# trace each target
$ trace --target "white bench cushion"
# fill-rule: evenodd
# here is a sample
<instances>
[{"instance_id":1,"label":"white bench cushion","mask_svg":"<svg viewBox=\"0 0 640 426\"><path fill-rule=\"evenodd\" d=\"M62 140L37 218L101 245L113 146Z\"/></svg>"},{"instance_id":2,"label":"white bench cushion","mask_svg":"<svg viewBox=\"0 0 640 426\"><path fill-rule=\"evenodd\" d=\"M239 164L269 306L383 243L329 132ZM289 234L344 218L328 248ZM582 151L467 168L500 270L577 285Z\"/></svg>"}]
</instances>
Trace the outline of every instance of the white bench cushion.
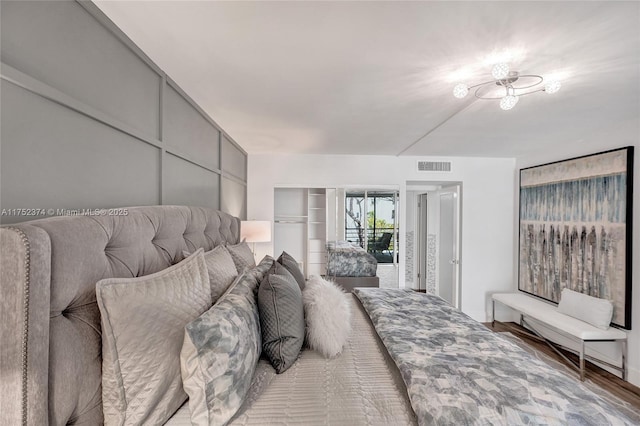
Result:
<instances>
[{"instance_id":1,"label":"white bench cushion","mask_svg":"<svg viewBox=\"0 0 640 426\"><path fill-rule=\"evenodd\" d=\"M492 295L492 299L528 316L552 327L584 341L595 340L613 340L626 339L627 336L625 332L619 329L611 328L604 330L585 322L559 312L556 306L533 297L520 293L497 293Z\"/></svg>"},{"instance_id":2,"label":"white bench cushion","mask_svg":"<svg viewBox=\"0 0 640 426\"><path fill-rule=\"evenodd\" d=\"M561 299L557 308L558 312L562 313L586 322L604 330L608 329L612 318L613 310L613 305L611 301L604 299L594 297L565 288L562 290Z\"/></svg>"}]
</instances>

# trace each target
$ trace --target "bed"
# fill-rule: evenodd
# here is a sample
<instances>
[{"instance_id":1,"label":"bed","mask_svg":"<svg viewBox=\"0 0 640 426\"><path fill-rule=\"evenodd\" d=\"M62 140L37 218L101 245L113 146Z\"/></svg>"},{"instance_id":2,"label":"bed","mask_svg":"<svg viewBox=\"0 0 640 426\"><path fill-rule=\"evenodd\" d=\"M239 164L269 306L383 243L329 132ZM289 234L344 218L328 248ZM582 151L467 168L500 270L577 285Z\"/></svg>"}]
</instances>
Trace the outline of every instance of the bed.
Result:
<instances>
[{"instance_id":1,"label":"bed","mask_svg":"<svg viewBox=\"0 0 640 426\"><path fill-rule=\"evenodd\" d=\"M364 425L495 424L634 424L634 419L630 419L574 379L547 366L522 349L446 304L442 299L410 291L360 287L347 296L353 312L352 333L341 355L328 359L306 348L287 371L278 375L263 358L252 364L251 384L242 405L229 423L234 425L269 424L289 425L336 424ZM0 283L2 310L1 406L3 424L101 424L103 420L103 348L105 335L96 301L97 280L150 275L169 270L180 264L185 251L211 250L220 245L239 242L239 219L222 212L196 207L172 206L128 208L126 216L99 215L51 218L0 228ZM181 402L168 424L189 424L189 402ZM136 331L138 322L128 324ZM525 372L518 365L528 365Z\"/></svg>"},{"instance_id":2,"label":"bed","mask_svg":"<svg viewBox=\"0 0 640 426\"><path fill-rule=\"evenodd\" d=\"M411 406L400 372L389 356L357 298L351 294L353 318L352 337L340 356L333 359L326 359L315 351L303 350L295 364L282 374L276 374L265 358L259 361L252 383L252 391L240 410L231 421L231 425L267 425L271 424L286 425L416 425L417 420ZM190 426L188 401L169 422L167 426Z\"/></svg>"},{"instance_id":3,"label":"bed","mask_svg":"<svg viewBox=\"0 0 640 426\"><path fill-rule=\"evenodd\" d=\"M377 259L357 244L348 241L338 240L338 241L327 241L327 276L342 286L345 290L350 291L357 287L379 287L379 277L376 276L377 272Z\"/></svg>"}]
</instances>

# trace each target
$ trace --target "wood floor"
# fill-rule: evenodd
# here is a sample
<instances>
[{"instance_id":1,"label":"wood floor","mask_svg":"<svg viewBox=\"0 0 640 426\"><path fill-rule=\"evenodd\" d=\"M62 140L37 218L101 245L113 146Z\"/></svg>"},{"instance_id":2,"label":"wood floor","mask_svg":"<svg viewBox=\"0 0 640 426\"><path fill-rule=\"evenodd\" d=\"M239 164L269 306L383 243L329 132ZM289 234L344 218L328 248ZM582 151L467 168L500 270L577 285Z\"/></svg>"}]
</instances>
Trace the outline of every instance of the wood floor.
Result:
<instances>
[{"instance_id":1,"label":"wood floor","mask_svg":"<svg viewBox=\"0 0 640 426\"><path fill-rule=\"evenodd\" d=\"M586 378L612 394L636 407L640 407L640 388L629 383L593 364L587 361L586 364ZM484 325L496 332L509 332L521 339L526 343L534 348L556 360L566 364L566 362L543 342L531 337L529 333L521 326L513 322L506 322L504 323L496 321L494 328L490 323L484 323ZM578 357L571 353L562 351L567 357L575 361Z\"/></svg>"}]
</instances>

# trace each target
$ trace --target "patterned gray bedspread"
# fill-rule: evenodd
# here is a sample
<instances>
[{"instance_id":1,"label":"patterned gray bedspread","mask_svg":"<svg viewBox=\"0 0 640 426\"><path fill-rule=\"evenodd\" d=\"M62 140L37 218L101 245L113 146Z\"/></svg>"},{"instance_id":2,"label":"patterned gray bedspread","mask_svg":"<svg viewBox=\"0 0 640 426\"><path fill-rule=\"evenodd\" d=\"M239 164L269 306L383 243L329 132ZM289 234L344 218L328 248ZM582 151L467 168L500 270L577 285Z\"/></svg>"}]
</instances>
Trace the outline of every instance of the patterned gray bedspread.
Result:
<instances>
[{"instance_id":1,"label":"patterned gray bedspread","mask_svg":"<svg viewBox=\"0 0 640 426\"><path fill-rule=\"evenodd\" d=\"M449 305L440 298L409 290L385 289L354 289L372 321L376 330L402 374L420 425L634 425L632 421L574 379L552 368L525 351Z\"/></svg>"},{"instance_id":2,"label":"patterned gray bedspread","mask_svg":"<svg viewBox=\"0 0 640 426\"><path fill-rule=\"evenodd\" d=\"M368 253L361 247L356 244L345 241L329 241L327 244L327 276L350 277L371 277L376 276L377 268L377 261L374 256Z\"/></svg>"}]
</instances>

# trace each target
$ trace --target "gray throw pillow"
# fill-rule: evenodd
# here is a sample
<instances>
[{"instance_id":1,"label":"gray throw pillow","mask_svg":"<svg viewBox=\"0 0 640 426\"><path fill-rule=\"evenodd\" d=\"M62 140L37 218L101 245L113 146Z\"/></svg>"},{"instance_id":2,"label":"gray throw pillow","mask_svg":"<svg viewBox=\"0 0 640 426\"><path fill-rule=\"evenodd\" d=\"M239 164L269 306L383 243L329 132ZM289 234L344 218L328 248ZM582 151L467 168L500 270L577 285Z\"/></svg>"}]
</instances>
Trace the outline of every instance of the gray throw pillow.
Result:
<instances>
[{"instance_id":1,"label":"gray throw pillow","mask_svg":"<svg viewBox=\"0 0 640 426\"><path fill-rule=\"evenodd\" d=\"M203 254L207 266L212 296L212 301L215 303L234 280L238 274L235 264L227 249L223 246L219 246Z\"/></svg>"},{"instance_id":2,"label":"gray throw pillow","mask_svg":"<svg viewBox=\"0 0 640 426\"><path fill-rule=\"evenodd\" d=\"M99 281L96 285L97 303L101 314L102 332L102 384L103 408L105 424L164 424L188 397L183 389L180 370L180 351L183 343L185 326L204 312L211 306L211 295L207 269L203 255L204 250L200 249L180 263L153 274L136 278L112 278Z\"/></svg>"},{"instance_id":3,"label":"gray throw pillow","mask_svg":"<svg viewBox=\"0 0 640 426\"><path fill-rule=\"evenodd\" d=\"M305 279L304 275L300 269L296 260L290 255L284 251L283 251L277 261L287 269L295 279L299 286L301 290L304 290L306 280Z\"/></svg>"},{"instance_id":4,"label":"gray throw pillow","mask_svg":"<svg viewBox=\"0 0 640 426\"><path fill-rule=\"evenodd\" d=\"M252 268L256 266L254 255L246 242L242 242L235 245L226 245L226 247L233 260L236 267L237 272L240 273L246 268Z\"/></svg>"},{"instance_id":5,"label":"gray throw pillow","mask_svg":"<svg viewBox=\"0 0 640 426\"><path fill-rule=\"evenodd\" d=\"M261 351L261 336L257 305L254 290L257 285L255 278L247 273L243 273L235 280L233 288L219 299L217 303L206 312L186 326L183 345L180 356L182 376L185 391L189 396L189 404L192 424L204 426L226 424L240 408L247 394Z\"/></svg>"},{"instance_id":6,"label":"gray throw pillow","mask_svg":"<svg viewBox=\"0 0 640 426\"><path fill-rule=\"evenodd\" d=\"M266 273L270 270L273 265L275 261L271 256L265 255L264 257L258 265L248 271L256 278L259 284L263 280Z\"/></svg>"},{"instance_id":7,"label":"gray throw pillow","mask_svg":"<svg viewBox=\"0 0 640 426\"><path fill-rule=\"evenodd\" d=\"M258 293L258 302L262 331L263 351L278 374L286 371L296 360L303 345L305 328L303 303L301 290L292 275L280 263L274 262L272 267L261 282Z\"/></svg>"},{"instance_id":8,"label":"gray throw pillow","mask_svg":"<svg viewBox=\"0 0 640 426\"><path fill-rule=\"evenodd\" d=\"M212 298L214 304L225 292L238 275L238 271L232 258L227 249L223 246L218 246L213 249L204 253L204 256L208 272ZM183 251L184 258L190 256L189 252Z\"/></svg>"}]
</instances>

